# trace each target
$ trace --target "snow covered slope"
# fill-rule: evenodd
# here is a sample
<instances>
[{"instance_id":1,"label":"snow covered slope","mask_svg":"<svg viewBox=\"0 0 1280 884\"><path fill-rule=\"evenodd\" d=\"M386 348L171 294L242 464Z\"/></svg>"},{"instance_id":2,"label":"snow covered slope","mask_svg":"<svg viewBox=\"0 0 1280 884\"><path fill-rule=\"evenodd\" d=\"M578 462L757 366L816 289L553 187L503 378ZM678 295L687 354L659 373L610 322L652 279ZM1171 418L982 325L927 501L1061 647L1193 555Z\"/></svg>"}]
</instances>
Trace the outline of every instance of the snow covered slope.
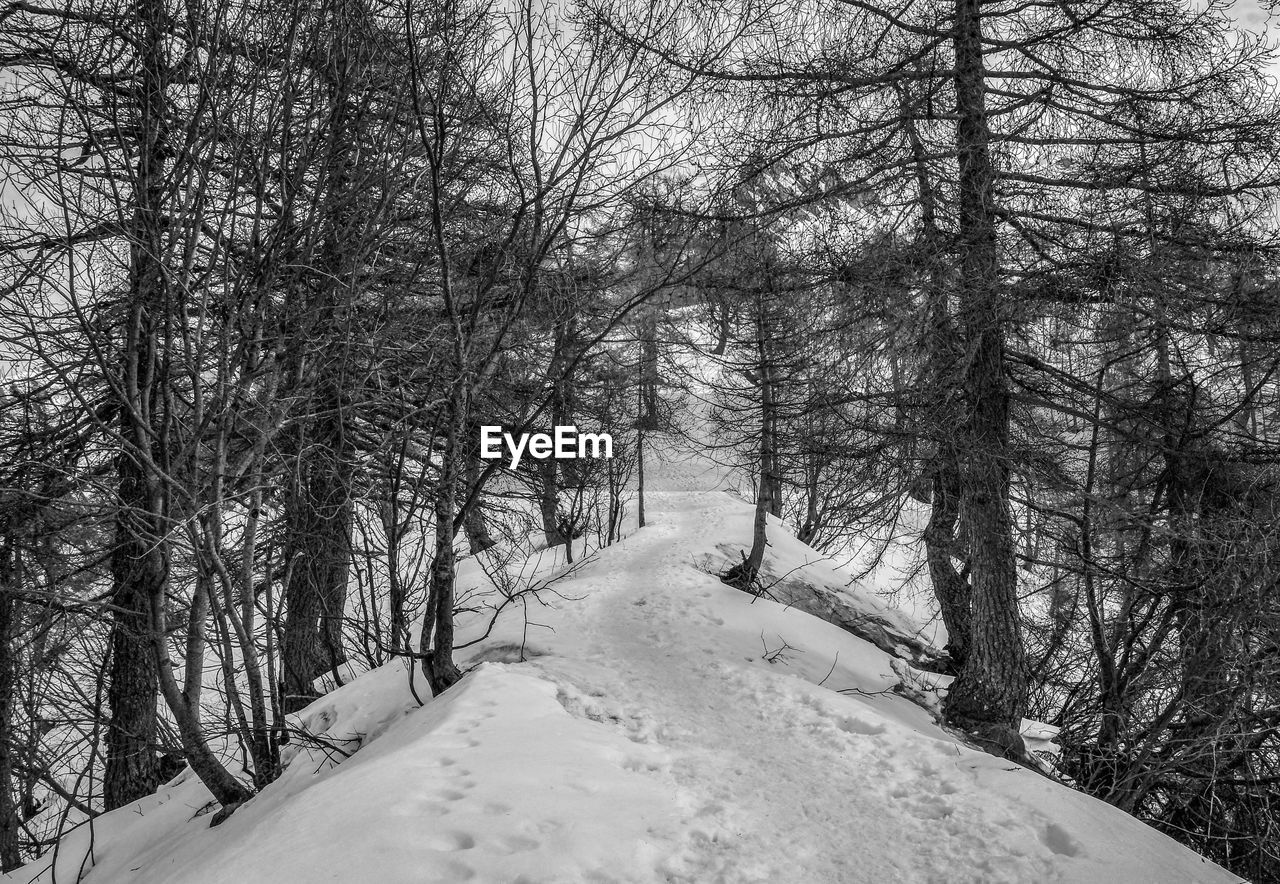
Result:
<instances>
[{"instance_id":1,"label":"snow covered slope","mask_svg":"<svg viewBox=\"0 0 1280 884\"><path fill-rule=\"evenodd\" d=\"M648 503L651 525L592 557L535 602L511 607L490 636L463 654L476 668L449 694L418 708L401 662L366 674L313 704L301 717L316 741L295 753L283 777L217 828L208 828L208 792L186 774L152 797L100 818L66 838L57 855L57 881L116 882L547 882L772 882L776 884L839 882L1230 882L1238 879L1127 815L1025 769L969 748L935 725L926 711L893 692L903 666L874 646L810 615L730 589L698 567L723 556L720 546L750 541L751 506L720 489L720 476L693 468L669 470ZM828 567L801 564L819 557L773 526L773 566L814 583L835 579ZM54 881L48 857L11 877L15 881ZM485 618L475 614L462 628L462 641L483 631ZM545 577L564 567L547 556L538 573ZM473 565L462 580L481 587L485 579Z\"/></svg>"}]
</instances>

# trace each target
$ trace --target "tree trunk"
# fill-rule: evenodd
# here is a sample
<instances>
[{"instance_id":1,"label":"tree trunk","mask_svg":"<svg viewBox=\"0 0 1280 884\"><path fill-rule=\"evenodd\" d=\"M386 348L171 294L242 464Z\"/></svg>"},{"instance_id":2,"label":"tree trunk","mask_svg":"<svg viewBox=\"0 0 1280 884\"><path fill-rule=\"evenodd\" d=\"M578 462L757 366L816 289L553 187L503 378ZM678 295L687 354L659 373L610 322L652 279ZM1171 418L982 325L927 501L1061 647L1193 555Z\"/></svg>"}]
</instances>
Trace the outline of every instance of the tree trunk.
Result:
<instances>
[{"instance_id":1,"label":"tree trunk","mask_svg":"<svg viewBox=\"0 0 1280 884\"><path fill-rule=\"evenodd\" d=\"M245 674L250 697L251 731L250 735L251 755L254 761L254 785L260 789L276 779L280 771L279 745L273 727L273 720L277 711L275 698L270 690L271 680L264 676L262 661L255 643L256 624L255 567L257 560L257 535L262 505L261 478L251 494L244 528L239 585L239 627ZM228 608L236 602L229 591L226 601Z\"/></svg>"},{"instance_id":2,"label":"tree trunk","mask_svg":"<svg viewBox=\"0 0 1280 884\"><path fill-rule=\"evenodd\" d=\"M112 682L108 694L112 709L104 799L109 808L155 790L159 776L154 752L157 684L177 722L185 757L195 773L225 807L246 801L251 793L226 770L209 748L202 731L197 691L203 668L201 597L196 597L189 625L186 692L178 685L169 653L165 611L168 603L170 499L167 475L172 471L167 444L175 419L167 410L168 358L162 347L162 333L176 308L163 263L170 226L166 216L166 174L169 68L164 46L170 21L161 0L147 0L136 7L139 84L134 100L139 146L134 182L134 213L129 225L130 275L120 372L123 397L116 540L111 559L113 586ZM150 655L140 653L149 644Z\"/></svg>"},{"instance_id":3,"label":"tree trunk","mask_svg":"<svg viewBox=\"0 0 1280 884\"><path fill-rule=\"evenodd\" d=\"M637 431L636 467L637 471L637 501L638 527L643 528L646 524L645 501L644 445L644 430L641 426Z\"/></svg>"},{"instance_id":4,"label":"tree trunk","mask_svg":"<svg viewBox=\"0 0 1280 884\"><path fill-rule=\"evenodd\" d=\"M783 494L782 489L782 459L779 451L778 414L772 369L766 367L762 372L762 377L767 377L762 392L762 430L767 438L767 452L762 450L761 475L761 492L768 514L780 519L782 515Z\"/></svg>"},{"instance_id":5,"label":"tree trunk","mask_svg":"<svg viewBox=\"0 0 1280 884\"><path fill-rule=\"evenodd\" d=\"M822 462L822 455L816 452L812 452L806 456L805 473L805 513L803 522L797 534L797 539L808 546L812 544L823 526L819 507L821 490L820 485Z\"/></svg>"},{"instance_id":6,"label":"tree trunk","mask_svg":"<svg viewBox=\"0 0 1280 884\"><path fill-rule=\"evenodd\" d=\"M549 457L535 465L539 475L538 492L539 513L545 543L548 549L571 541L563 535L559 528L558 502L559 498L558 465L554 458Z\"/></svg>"},{"instance_id":7,"label":"tree trunk","mask_svg":"<svg viewBox=\"0 0 1280 884\"><path fill-rule=\"evenodd\" d=\"M471 554L475 555L497 546L497 541L493 538L484 515L479 492L476 491L475 500L464 514L463 525ZM480 484L479 460L473 456L468 456L466 460L466 487L469 493Z\"/></svg>"},{"instance_id":8,"label":"tree trunk","mask_svg":"<svg viewBox=\"0 0 1280 884\"><path fill-rule=\"evenodd\" d=\"M957 0L953 38L956 70L960 272L960 313L967 346L965 380L967 415L960 429L961 448L960 514L972 561L972 613L970 639L964 664L946 699L945 712L950 723L973 729L1011 729L1015 738L1025 702L1026 674L1018 608L1015 561L1009 507L1009 398L1006 381L998 248L993 207L994 179L989 149L990 136L986 113L980 0Z\"/></svg>"},{"instance_id":9,"label":"tree trunk","mask_svg":"<svg viewBox=\"0 0 1280 884\"><path fill-rule=\"evenodd\" d=\"M657 388L657 363L656 320L649 305L645 305L641 310L639 321L640 351L637 402L637 488L638 528L646 527L644 460L645 456L645 432L659 427Z\"/></svg>"},{"instance_id":10,"label":"tree trunk","mask_svg":"<svg viewBox=\"0 0 1280 884\"><path fill-rule=\"evenodd\" d=\"M967 656L971 630L971 591L968 583L957 570L953 561L960 494L958 465L953 458L941 457L935 461L932 479L931 511L929 520L923 534L930 577L948 635L947 651L955 670L962 669Z\"/></svg>"},{"instance_id":11,"label":"tree trunk","mask_svg":"<svg viewBox=\"0 0 1280 884\"><path fill-rule=\"evenodd\" d=\"M753 591L762 564L767 542L767 516L778 508L776 496L779 483L775 471L778 463L776 438L777 414L772 361L767 342L764 295L757 294L756 338L757 358L754 373L761 397L761 413L759 455L759 478L753 526L753 540L751 550L743 561L733 566L721 576L723 581L746 591Z\"/></svg>"},{"instance_id":12,"label":"tree trunk","mask_svg":"<svg viewBox=\"0 0 1280 884\"><path fill-rule=\"evenodd\" d=\"M461 679L461 673L453 660L456 559L454 548L457 481L461 465L461 426L465 426L466 412L465 393L456 392L445 416L444 441L438 482L434 501L435 533L434 555L430 574L426 612L420 634L420 647L423 671L433 695L438 696Z\"/></svg>"},{"instance_id":13,"label":"tree trunk","mask_svg":"<svg viewBox=\"0 0 1280 884\"><path fill-rule=\"evenodd\" d=\"M728 299L723 296L718 296L712 302L711 309L716 322L717 332L716 344L712 351L713 356L722 356L726 351L731 328L731 313Z\"/></svg>"},{"instance_id":14,"label":"tree trunk","mask_svg":"<svg viewBox=\"0 0 1280 884\"><path fill-rule=\"evenodd\" d=\"M112 622L107 698L111 713L106 734L106 754L103 785L104 809L116 809L154 792L159 784L156 742L158 679L150 629L150 599L163 592L165 582L164 567L159 551L143 538L155 535L141 526L149 505L141 468L126 452L119 455L119 497L114 546L111 557L112 589Z\"/></svg>"},{"instance_id":15,"label":"tree trunk","mask_svg":"<svg viewBox=\"0 0 1280 884\"><path fill-rule=\"evenodd\" d=\"M0 873L11 871L21 865L18 836L21 824L14 780L13 749L17 742L13 712L16 700L15 634L18 611L16 592L16 567L14 545L11 537L6 530L0 537Z\"/></svg>"},{"instance_id":16,"label":"tree trunk","mask_svg":"<svg viewBox=\"0 0 1280 884\"><path fill-rule=\"evenodd\" d=\"M367 13L358 1L340 0L328 9L327 28L318 32L317 50L325 52L326 141L317 199L324 232L316 266L294 293L301 303L293 344L297 357L299 378L315 384L307 413L299 416L297 463L288 511L289 555L294 566L285 593L286 617L282 648L284 711L299 711L318 696L313 681L326 671L334 671L346 660L342 635L351 558L353 458L346 431L354 385L348 373L356 330L355 301L370 234L369 198L359 166L366 111L361 93L368 88L372 51L363 32Z\"/></svg>"},{"instance_id":17,"label":"tree trunk","mask_svg":"<svg viewBox=\"0 0 1280 884\"><path fill-rule=\"evenodd\" d=\"M927 411L923 419L923 434L931 449L924 472L931 511L923 536L931 582L948 635L947 651L956 672L963 666L969 646L971 626L971 587L954 565L954 558L963 558L956 539L961 493L961 465L952 435L960 419L955 406L958 391L956 368L962 349L950 310L944 258L945 239L938 225L938 197L928 167L927 152L915 125L916 104L905 90L902 97L903 116L915 167L921 222L920 244L926 266L926 329L924 347L928 355L920 387Z\"/></svg>"},{"instance_id":18,"label":"tree trunk","mask_svg":"<svg viewBox=\"0 0 1280 884\"><path fill-rule=\"evenodd\" d=\"M160 690L176 722L186 759L192 770L226 810L232 809L252 797L252 793L225 768L211 749L204 734L198 700L192 697L179 686L169 654L165 611L166 597L163 584L160 592L150 598L151 629L156 658ZM193 674L188 672L188 682ZM198 679L201 675L197 673L193 676Z\"/></svg>"},{"instance_id":19,"label":"tree trunk","mask_svg":"<svg viewBox=\"0 0 1280 884\"><path fill-rule=\"evenodd\" d=\"M117 460L118 480L115 542L111 556L112 633L108 696L111 716L107 731L103 790L105 809L112 810L153 792L159 783L155 750L158 682L150 613L154 598L163 598L168 573L161 518L161 497L149 480L147 461L153 456L159 416L155 415L158 362L156 330L165 307L164 276L159 257L165 253L161 229L165 186L166 64L161 46L164 11L154 0L136 6L139 79L132 101L139 142L130 225L130 271L127 313L120 368L126 407L121 410L122 447Z\"/></svg>"},{"instance_id":20,"label":"tree trunk","mask_svg":"<svg viewBox=\"0 0 1280 884\"><path fill-rule=\"evenodd\" d=\"M315 679L344 662L342 630L350 563L351 499L351 472L336 421L325 420L315 426L317 436L309 441L308 452L301 457L288 504L288 561L292 564L285 592L286 615L281 653L284 686L282 702L285 712L299 711L316 698Z\"/></svg>"},{"instance_id":21,"label":"tree trunk","mask_svg":"<svg viewBox=\"0 0 1280 884\"><path fill-rule=\"evenodd\" d=\"M661 422L659 407L659 351L657 339L657 308L651 305L646 305L642 309L639 321L640 339L640 363L639 422L643 429L657 429Z\"/></svg>"}]
</instances>

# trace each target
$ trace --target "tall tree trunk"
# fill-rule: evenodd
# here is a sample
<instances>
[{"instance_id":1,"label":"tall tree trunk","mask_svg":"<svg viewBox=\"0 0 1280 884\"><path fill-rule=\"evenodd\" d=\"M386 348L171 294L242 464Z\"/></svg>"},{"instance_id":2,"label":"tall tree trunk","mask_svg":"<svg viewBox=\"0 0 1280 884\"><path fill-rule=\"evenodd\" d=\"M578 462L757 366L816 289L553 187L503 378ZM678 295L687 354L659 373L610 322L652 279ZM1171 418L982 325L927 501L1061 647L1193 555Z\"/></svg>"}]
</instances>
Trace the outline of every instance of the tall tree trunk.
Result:
<instances>
[{"instance_id":1,"label":"tall tree trunk","mask_svg":"<svg viewBox=\"0 0 1280 884\"><path fill-rule=\"evenodd\" d=\"M1168 591L1178 637L1180 701L1183 709L1178 734L1182 771L1196 771L1202 783L1212 783L1219 768L1232 762L1238 743L1222 731L1231 719L1233 708L1247 688L1248 677L1242 677L1237 633L1242 615L1252 608L1231 561L1237 553L1231 549L1230 522L1240 520L1240 508L1249 497L1250 488L1233 487L1230 469L1223 469L1213 448L1197 438L1189 378L1173 376L1169 336L1160 308L1157 329L1157 401L1164 430L1162 437L1164 468L1162 478L1167 493L1167 527L1170 535ZM1193 791L1173 800L1188 802L1185 813L1213 814L1211 809L1193 807L1204 795Z\"/></svg>"},{"instance_id":2,"label":"tall tree trunk","mask_svg":"<svg viewBox=\"0 0 1280 884\"><path fill-rule=\"evenodd\" d=\"M108 696L111 715L107 730L103 804L109 811L153 792L160 782L155 751L158 691L157 656L151 621L152 599L164 597L167 568L160 495L149 479L147 463L157 451L155 440L159 419L155 412L159 365L156 337L165 306L161 217L165 188L165 144L162 136L166 114L167 63L161 46L164 12L158 0L144 0L134 7L140 77L131 109L140 141L133 185L133 216L130 220L130 277L121 366L125 407L120 410L122 448L117 459L118 480L115 540L111 556L112 633Z\"/></svg>"},{"instance_id":3,"label":"tall tree trunk","mask_svg":"<svg viewBox=\"0 0 1280 884\"><path fill-rule=\"evenodd\" d=\"M1026 673L1017 598L1015 559L1009 504L1009 397L1006 378L998 247L995 226L993 176L985 101L985 78L980 0L957 0L953 37L956 70L960 272L960 312L967 349L965 379L967 415L960 429L961 457L960 514L972 559L972 614L969 646L964 664L946 699L945 712L950 723L976 730L998 728L1016 735L1025 703Z\"/></svg>"},{"instance_id":4,"label":"tall tree trunk","mask_svg":"<svg viewBox=\"0 0 1280 884\"><path fill-rule=\"evenodd\" d=\"M956 539L961 493L961 465L952 435L959 420L955 403L958 397L956 367L962 351L948 301L947 276L944 263L945 240L938 224L938 198L928 166L927 152L915 124L916 104L904 89L902 100L903 116L915 168L921 221L920 245L926 265L926 328L924 345L927 355L921 386L927 412L924 418L924 434L931 448L923 475L929 482L930 517L922 536L933 591L948 634L947 650L954 669L959 670L965 662L970 641L972 600L970 585L955 566L954 559L964 557Z\"/></svg>"},{"instance_id":5,"label":"tall tree trunk","mask_svg":"<svg viewBox=\"0 0 1280 884\"><path fill-rule=\"evenodd\" d=\"M316 699L315 679L344 662L342 629L351 556L350 535L352 520L351 471L336 416L317 421L316 432L299 461L288 504L288 531L289 581L285 589L286 616L281 653L284 687L282 702L285 712L297 711Z\"/></svg>"},{"instance_id":6,"label":"tall tree trunk","mask_svg":"<svg viewBox=\"0 0 1280 884\"><path fill-rule=\"evenodd\" d=\"M752 591L761 568L767 543L767 516L778 508L776 497L779 484L776 471L778 461L776 440L777 412L776 394L772 358L766 333L769 325L765 316L765 295L757 292L755 332L757 355L752 378L760 389L761 415L758 468L759 478L753 522L753 540L751 550L743 561L736 564L723 574L721 579L740 589Z\"/></svg>"},{"instance_id":7,"label":"tall tree trunk","mask_svg":"<svg viewBox=\"0 0 1280 884\"><path fill-rule=\"evenodd\" d=\"M580 344L577 338L576 320L573 314L555 323L553 351L549 373L552 389L548 411L552 427L570 424L575 408L571 379L567 374ZM556 458L548 457L539 463L541 493L539 503L544 535L548 548L563 543L569 556L572 557L573 525L563 526L559 506L559 496L563 471ZM566 484L571 484L571 476Z\"/></svg>"},{"instance_id":8,"label":"tall tree trunk","mask_svg":"<svg viewBox=\"0 0 1280 884\"><path fill-rule=\"evenodd\" d=\"M106 752L103 786L104 809L113 810L154 792L159 783L156 743L158 680L150 626L150 598L164 592L165 578L162 556L145 538L156 534L143 528L149 503L142 469L127 452L119 455L118 513L111 562L112 584L112 620L107 697L110 713L105 740Z\"/></svg>"},{"instance_id":9,"label":"tall tree trunk","mask_svg":"<svg viewBox=\"0 0 1280 884\"><path fill-rule=\"evenodd\" d=\"M21 824L14 780L13 754L17 739L13 713L16 701L17 675L14 656L16 651L15 636L18 615L16 557L12 535L0 524L0 595L0 874L16 868L21 864L18 836Z\"/></svg>"},{"instance_id":10,"label":"tall tree trunk","mask_svg":"<svg viewBox=\"0 0 1280 884\"><path fill-rule=\"evenodd\" d=\"M165 391L170 375L162 342L176 308L163 263L170 226L165 216L167 184L165 170L170 110L167 93L171 73L165 47L170 22L162 0L140 0L136 7L139 86L135 99L139 148L134 181L134 213L129 225L130 275L121 367L123 401L116 538L111 561L115 615L112 640L111 728L104 796L109 807L154 791L159 779L154 751L157 685L176 721L185 756L193 771L225 807L246 801L251 793L226 770L207 744L201 725L198 688L203 672L203 610L199 584L189 625L186 690L179 686L169 651L165 609L168 602L170 501L167 475L172 473L167 444L174 420ZM149 663L138 654L149 643Z\"/></svg>"},{"instance_id":11,"label":"tall tree trunk","mask_svg":"<svg viewBox=\"0 0 1280 884\"><path fill-rule=\"evenodd\" d=\"M362 92L369 87L372 50L363 31L367 12L358 0L339 0L327 9L326 28L317 31L317 47L325 53L326 145L318 188L323 232L317 268L295 294L301 302L301 315L294 341L300 368L300 377L315 385L307 413L299 417L297 465L288 505L289 554L294 565L285 593L286 618L281 648L285 711L298 711L317 697L314 680L327 671L335 672L346 659L342 635L351 557L354 466L346 423L350 419L352 382L348 372L356 330L354 304L369 237L368 199L358 165L367 110Z\"/></svg>"}]
</instances>

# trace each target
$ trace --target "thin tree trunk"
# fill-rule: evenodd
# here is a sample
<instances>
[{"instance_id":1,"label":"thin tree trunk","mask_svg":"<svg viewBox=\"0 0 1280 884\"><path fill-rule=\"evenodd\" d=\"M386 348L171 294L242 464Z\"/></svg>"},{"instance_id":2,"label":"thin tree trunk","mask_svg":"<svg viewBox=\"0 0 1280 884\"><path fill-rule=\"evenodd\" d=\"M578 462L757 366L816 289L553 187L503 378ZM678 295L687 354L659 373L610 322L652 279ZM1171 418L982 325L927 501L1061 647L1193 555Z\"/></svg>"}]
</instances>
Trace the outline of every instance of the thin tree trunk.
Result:
<instances>
[{"instance_id":1,"label":"thin tree trunk","mask_svg":"<svg viewBox=\"0 0 1280 884\"><path fill-rule=\"evenodd\" d=\"M545 543L548 549L563 543L572 542L560 532L558 508L559 493L558 476L558 464L554 458L548 457L537 464L536 468L539 475L539 513Z\"/></svg>"},{"instance_id":2,"label":"thin tree trunk","mask_svg":"<svg viewBox=\"0 0 1280 884\"><path fill-rule=\"evenodd\" d=\"M643 528L646 524L645 502L644 441L644 430L641 426L637 431L637 499L638 527Z\"/></svg>"},{"instance_id":3,"label":"thin tree trunk","mask_svg":"<svg viewBox=\"0 0 1280 884\"><path fill-rule=\"evenodd\" d=\"M639 373L637 391L637 484L638 528L646 526L644 461L645 457L645 431L658 427L657 395L656 386L657 368L656 325L651 314L651 307L645 306L642 310L639 322L640 346Z\"/></svg>"},{"instance_id":4,"label":"thin tree trunk","mask_svg":"<svg viewBox=\"0 0 1280 884\"><path fill-rule=\"evenodd\" d=\"M640 358L640 369L639 420L644 429L657 429L660 423L659 404L659 352L657 340L657 322L656 307L647 304L643 309L639 322L641 339Z\"/></svg>"},{"instance_id":5,"label":"thin tree trunk","mask_svg":"<svg viewBox=\"0 0 1280 884\"><path fill-rule=\"evenodd\" d=\"M165 612L165 593L161 593L151 597L151 618L160 689L176 722L187 762L202 782L225 809L234 808L251 797L251 792L224 767L210 747L203 731L199 705L190 702L177 680L168 648Z\"/></svg>"},{"instance_id":6,"label":"thin tree trunk","mask_svg":"<svg viewBox=\"0 0 1280 884\"><path fill-rule=\"evenodd\" d=\"M455 393L445 416L444 439L439 478L434 500L435 532L434 556L430 573L427 609L420 635L420 647L423 671L433 695L438 696L461 679L461 673L453 660L456 559L454 547L457 480L462 460L460 426L466 423L465 392Z\"/></svg>"},{"instance_id":7,"label":"thin tree trunk","mask_svg":"<svg viewBox=\"0 0 1280 884\"><path fill-rule=\"evenodd\" d=\"M712 311L716 319L717 331L717 340L711 355L720 356L726 352L731 328L731 313L727 298L721 296L712 301Z\"/></svg>"},{"instance_id":8,"label":"thin tree trunk","mask_svg":"<svg viewBox=\"0 0 1280 884\"><path fill-rule=\"evenodd\" d=\"M766 332L769 327L765 317L764 295L758 293L756 300L756 336L757 359L753 374L761 396L761 415L758 469L759 476L753 525L753 538L751 550L743 561L733 566L721 576L723 581L746 591L752 591L762 565L767 542L767 515L775 511L777 504L775 498L778 482L775 473L777 462L777 448L775 436L777 421L773 368Z\"/></svg>"},{"instance_id":9,"label":"thin tree trunk","mask_svg":"<svg viewBox=\"0 0 1280 884\"><path fill-rule=\"evenodd\" d=\"M971 596L969 584L957 570L953 561L960 489L958 466L954 459L939 458L933 471L930 517L923 534L930 577L948 635L947 651L956 670L963 668L967 655L971 630Z\"/></svg>"},{"instance_id":10,"label":"thin tree trunk","mask_svg":"<svg viewBox=\"0 0 1280 884\"><path fill-rule=\"evenodd\" d=\"M251 740L254 763L255 783L260 789L277 777L280 767L279 749L272 727L273 714L268 709L268 702L273 700L269 691L270 682L264 676L262 663L255 644L256 620L254 569L257 558L257 535L262 499L260 485L251 493L243 538L241 569L239 584L240 603L239 624L246 676L249 688L252 729ZM229 606L234 602L229 596L227 602Z\"/></svg>"},{"instance_id":11,"label":"thin tree trunk","mask_svg":"<svg viewBox=\"0 0 1280 884\"><path fill-rule=\"evenodd\" d=\"M804 470L805 485L804 489L805 499L805 513L804 520L797 534L797 539L810 546L823 526L819 510L821 469L821 453L812 452L807 455Z\"/></svg>"},{"instance_id":12,"label":"thin tree trunk","mask_svg":"<svg viewBox=\"0 0 1280 884\"><path fill-rule=\"evenodd\" d=\"M782 458L779 450L780 442L778 431L778 411L772 369L765 366L762 370L762 377L768 378L762 391L762 410L763 416L762 429L768 440L768 452L762 454L761 474L762 492L768 514L780 519L782 514L783 495L782 490Z\"/></svg>"}]
</instances>

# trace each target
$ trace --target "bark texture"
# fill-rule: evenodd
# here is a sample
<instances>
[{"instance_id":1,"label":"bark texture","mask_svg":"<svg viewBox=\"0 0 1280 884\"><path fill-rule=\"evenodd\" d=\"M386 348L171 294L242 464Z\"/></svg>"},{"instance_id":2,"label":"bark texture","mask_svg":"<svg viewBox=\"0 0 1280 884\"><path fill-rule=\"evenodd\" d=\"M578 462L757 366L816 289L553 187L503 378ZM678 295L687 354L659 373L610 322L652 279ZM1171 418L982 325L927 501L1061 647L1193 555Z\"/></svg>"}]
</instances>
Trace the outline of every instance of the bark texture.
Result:
<instances>
[{"instance_id":1,"label":"bark texture","mask_svg":"<svg viewBox=\"0 0 1280 884\"><path fill-rule=\"evenodd\" d=\"M956 70L960 278L960 318L966 346L964 384L966 415L960 430L960 517L971 558L972 618L965 662L947 697L945 713L951 723L974 730L1012 729L1015 735L1024 708L1027 679L1017 601L1015 559L1009 503L1009 395L1007 387L999 259L994 206L994 179L986 108L980 0L956 0L953 38Z\"/></svg>"}]
</instances>

